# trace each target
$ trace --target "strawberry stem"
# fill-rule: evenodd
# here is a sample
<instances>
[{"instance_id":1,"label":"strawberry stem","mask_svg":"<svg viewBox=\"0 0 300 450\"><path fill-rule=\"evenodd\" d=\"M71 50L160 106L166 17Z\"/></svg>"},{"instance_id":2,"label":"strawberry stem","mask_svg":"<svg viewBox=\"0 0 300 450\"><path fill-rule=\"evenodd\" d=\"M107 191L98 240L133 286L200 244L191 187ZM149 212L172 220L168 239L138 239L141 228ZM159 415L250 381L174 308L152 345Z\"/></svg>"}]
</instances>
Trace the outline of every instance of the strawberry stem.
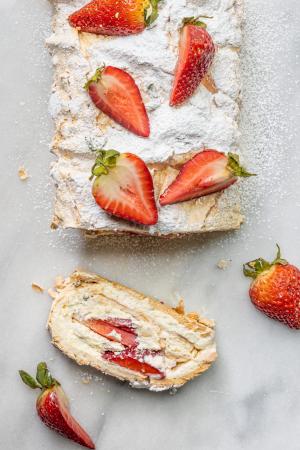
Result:
<instances>
[{"instance_id":1,"label":"strawberry stem","mask_svg":"<svg viewBox=\"0 0 300 450\"><path fill-rule=\"evenodd\" d=\"M104 71L105 67L104 63L103 65L96 69L96 71L94 75L85 83L84 88L85 90L89 90L88 89L91 83L96 83L101 79L103 71Z\"/></svg>"},{"instance_id":2,"label":"strawberry stem","mask_svg":"<svg viewBox=\"0 0 300 450\"><path fill-rule=\"evenodd\" d=\"M256 176L256 174L249 173L245 168L241 166L239 160L239 156L236 154L229 152L227 156L228 156L228 162L227 167L235 176L240 177L247 177Z\"/></svg>"},{"instance_id":3,"label":"strawberry stem","mask_svg":"<svg viewBox=\"0 0 300 450\"><path fill-rule=\"evenodd\" d=\"M206 23L198 19L204 18L211 19L214 17L206 16L199 16L195 17L191 16L192 17L187 17L183 19L182 26L189 25L199 26L200 27L206 29L207 27Z\"/></svg>"},{"instance_id":4,"label":"strawberry stem","mask_svg":"<svg viewBox=\"0 0 300 450\"><path fill-rule=\"evenodd\" d=\"M144 11L144 17L145 25L148 26L149 26L157 19L158 15L158 3L162 0L150 0L149 5Z\"/></svg>"},{"instance_id":5,"label":"strawberry stem","mask_svg":"<svg viewBox=\"0 0 300 450\"><path fill-rule=\"evenodd\" d=\"M91 170L92 174L89 180L93 180L94 177L98 177L102 175L106 175L108 174L110 169L115 167L116 165L117 159L120 155L120 153L114 150L107 150L99 149L101 150L96 150L96 154L97 156L94 165L93 165Z\"/></svg>"},{"instance_id":6,"label":"strawberry stem","mask_svg":"<svg viewBox=\"0 0 300 450\"><path fill-rule=\"evenodd\" d=\"M38 388L42 390L45 390L50 388L56 385L60 385L60 384L57 380L53 378L48 370L47 366L45 362L42 362L37 365L36 379L35 379L30 375L26 372L22 370L19 371L20 376L22 380L25 384L33 389L37 389Z\"/></svg>"},{"instance_id":7,"label":"strawberry stem","mask_svg":"<svg viewBox=\"0 0 300 450\"><path fill-rule=\"evenodd\" d=\"M281 253L280 248L278 244L276 244L277 248L277 252L276 257L272 262L269 262L262 258L259 258L255 260L249 262L243 265L243 272L245 276L250 277L254 279L258 277L258 275L259 275L265 271L270 269L273 266L278 264L283 265L287 265L288 263L286 260L281 258Z\"/></svg>"}]
</instances>

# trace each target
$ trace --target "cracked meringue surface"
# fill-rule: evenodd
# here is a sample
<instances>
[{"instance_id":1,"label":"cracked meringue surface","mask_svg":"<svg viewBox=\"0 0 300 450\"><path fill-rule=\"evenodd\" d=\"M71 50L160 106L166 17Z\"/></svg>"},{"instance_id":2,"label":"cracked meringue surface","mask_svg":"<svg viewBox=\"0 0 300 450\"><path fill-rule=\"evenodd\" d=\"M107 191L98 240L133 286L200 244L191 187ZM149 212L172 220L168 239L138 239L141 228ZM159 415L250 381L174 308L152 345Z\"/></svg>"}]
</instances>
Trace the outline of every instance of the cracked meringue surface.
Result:
<instances>
[{"instance_id":1,"label":"cracked meringue surface","mask_svg":"<svg viewBox=\"0 0 300 450\"><path fill-rule=\"evenodd\" d=\"M161 177L172 177L173 169L170 159L204 148L214 148L220 151L237 151L239 135L238 123L240 92L239 48L241 43L241 6L239 0L161 0L159 8L159 18L151 27L138 35L123 37L108 37L79 32L69 26L67 18L72 12L85 4L86 0L52 0L54 4L53 33L47 41L54 63L54 81L50 104L50 111L54 119L56 129L52 147L58 158L51 171L56 187L56 202L53 224L65 227L79 228L100 233L128 232L165 235L238 228L243 219L240 213L238 189L234 187L225 193L213 195L203 199L189 201L184 205L174 205L160 209L160 220L155 227L145 228L109 217L95 204L90 191L89 173L93 157L89 149L90 142L97 147L113 148L121 152L129 151L138 155L150 166L160 165L155 171L155 189L159 196ZM212 68L212 75L218 91L213 95L202 84L193 96L184 105L174 108L169 107L169 97L178 51L179 30L184 17L201 15L212 17L206 20L208 30L218 48ZM85 81L103 64L112 65L128 71L134 78L140 89L151 122L151 136L147 139L135 136L111 120L94 106L84 88Z\"/></svg>"}]
</instances>

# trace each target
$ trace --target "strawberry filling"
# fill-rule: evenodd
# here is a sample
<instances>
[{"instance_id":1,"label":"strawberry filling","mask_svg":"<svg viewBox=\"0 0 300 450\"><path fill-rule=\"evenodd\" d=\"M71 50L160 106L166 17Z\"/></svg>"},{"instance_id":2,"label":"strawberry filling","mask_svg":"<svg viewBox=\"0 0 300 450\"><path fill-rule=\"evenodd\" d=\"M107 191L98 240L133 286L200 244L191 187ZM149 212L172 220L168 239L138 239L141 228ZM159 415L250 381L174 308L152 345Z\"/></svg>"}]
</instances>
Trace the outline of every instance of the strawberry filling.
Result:
<instances>
[{"instance_id":1,"label":"strawberry filling","mask_svg":"<svg viewBox=\"0 0 300 450\"><path fill-rule=\"evenodd\" d=\"M84 321L84 324L90 329L96 333L106 338L111 341L119 342L123 345L127 347L133 347L137 345L136 338L136 333L132 326L132 324L130 320L119 319L115 318L105 320L97 319L91 319Z\"/></svg>"},{"instance_id":2,"label":"strawberry filling","mask_svg":"<svg viewBox=\"0 0 300 450\"><path fill-rule=\"evenodd\" d=\"M159 355L162 353L155 351L151 351L147 350L139 351L135 349L127 349L122 352L116 353L108 351L103 353L103 358L120 366L128 369L142 374L151 377L156 377L161 379L165 377L165 374L160 370L146 362L145 361L145 357L154 357Z\"/></svg>"}]
</instances>

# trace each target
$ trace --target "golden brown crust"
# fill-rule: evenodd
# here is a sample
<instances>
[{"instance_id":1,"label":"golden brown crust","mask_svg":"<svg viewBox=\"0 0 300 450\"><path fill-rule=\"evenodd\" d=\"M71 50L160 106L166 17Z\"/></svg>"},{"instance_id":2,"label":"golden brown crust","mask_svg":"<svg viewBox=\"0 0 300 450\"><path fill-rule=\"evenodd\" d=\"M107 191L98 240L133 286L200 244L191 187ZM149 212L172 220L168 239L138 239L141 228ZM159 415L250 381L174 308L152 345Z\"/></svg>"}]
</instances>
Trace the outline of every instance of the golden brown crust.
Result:
<instances>
[{"instance_id":1,"label":"golden brown crust","mask_svg":"<svg viewBox=\"0 0 300 450\"><path fill-rule=\"evenodd\" d=\"M180 307L174 308L153 298L144 295L132 289L114 282L105 279L97 275L76 271L62 283L60 279L59 286L56 287L56 295L51 310L48 321L48 328L52 333L53 324L53 314L57 302L63 301L64 297L68 292L76 290L78 288L88 288L91 294L96 292L101 294L101 286L110 285L117 289L119 292L123 292L132 297L138 300L145 301L154 309L159 310L173 317L176 321L194 332L199 333L199 337L214 336L214 322L206 319L196 313L184 314L183 304L181 303ZM117 368L110 367L108 374L123 380L125 379L134 385L136 383L142 384L152 390L162 390L181 386L203 372L208 369L217 356L215 349L213 348L194 370L189 373L179 377L170 379L165 378L161 380L155 379L150 380L146 377L139 374L130 373L126 374L126 378L120 375ZM78 355L71 351L62 344L59 336L55 336L52 334L52 343L58 347L61 351L80 365L89 365L97 369L105 372L99 361L89 361L79 358Z\"/></svg>"}]
</instances>

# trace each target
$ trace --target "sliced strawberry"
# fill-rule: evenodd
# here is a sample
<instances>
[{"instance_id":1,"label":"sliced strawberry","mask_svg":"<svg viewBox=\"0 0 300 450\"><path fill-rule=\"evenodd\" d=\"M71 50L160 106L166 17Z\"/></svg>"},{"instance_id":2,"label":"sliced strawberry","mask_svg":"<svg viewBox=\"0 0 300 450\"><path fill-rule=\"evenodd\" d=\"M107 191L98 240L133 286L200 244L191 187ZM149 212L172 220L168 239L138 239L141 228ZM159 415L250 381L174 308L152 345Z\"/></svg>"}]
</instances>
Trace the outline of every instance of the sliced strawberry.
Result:
<instances>
[{"instance_id":1,"label":"sliced strawberry","mask_svg":"<svg viewBox=\"0 0 300 450\"><path fill-rule=\"evenodd\" d=\"M38 388L42 390L42 392L38 398L36 404L37 413L46 426L54 430L63 436L83 446L91 449L95 449L95 445L89 436L72 416L69 410L68 400L59 384L50 374L45 363L40 363L37 368L37 373L36 380L24 371L19 371L20 375L25 384L34 389Z\"/></svg>"},{"instance_id":2,"label":"sliced strawberry","mask_svg":"<svg viewBox=\"0 0 300 450\"><path fill-rule=\"evenodd\" d=\"M128 331L123 329L106 321L98 319L89 319L84 322L90 329L96 333L101 335L112 341L119 342L125 346L131 347L136 345L136 335L133 331L128 333ZM115 335L116 332L118 336Z\"/></svg>"},{"instance_id":3,"label":"sliced strawberry","mask_svg":"<svg viewBox=\"0 0 300 450\"><path fill-rule=\"evenodd\" d=\"M184 20L180 35L178 61L175 70L175 75L170 100L170 105L175 106L180 104L187 100L195 91L208 72L213 60L215 53L215 47L212 39L206 30L206 25L202 22L194 18L188 18Z\"/></svg>"},{"instance_id":4,"label":"sliced strawberry","mask_svg":"<svg viewBox=\"0 0 300 450\"><path fill-rule=\"evenodd\" d=\"M182 166L179 173L176 178L160 197L160 204L163 206L196 198L220 191L225 189L237 181L238 177L248 177L252 175L239 165L239 156L231 153L227 155L215 150L206 150L197 154L190 160Z\"/></svg>"},{"instance_id":5,"label":"sliced strawberry","mask_svg":"<svg viewBox=\"0 0 300 450\"><path fill-rule=\"evenodd\" d=\"M131 75L124 71L115 67L110 66L98 69L93 77L86 83L86 88L95 106L125 128L139 136L145 137L149 137L150 133L150 128L149 119L139 89Z\"/></svg>"},{"instance_id":6,"label":"sliced strawberry","mask_svg":"<svg viewBox=\"0 0 300 450\"><path fill-rule=\"evenodd\" d=\"M132 333L136 335L136 332L131 320L129 319L118 318L112 317L108 317L105 321L115 326L116 327L120 328L123 330L129 332L127 333Z\"/></svg>"},{"instance_id":7,"label":"sliced strawberry","mask_svg":"<svg viewBox=\"0 0 300 450\"><path fill-rule=\"evenodd\" d=\"M153 225L157 223L158 219L158 215L154 197L154 190L152 177L145 163L136 155L129 153L125 153L121 154L112 150L107 151L101 150L97 152L97 158L92 170L92 176L96 177L93 183L92 193L98 205L107 212L118 217L142 224L147 225Z\"/></svg>"},{"instance_id":8,"label":"sliced strawberry","mask_svg":"<svg viewBox=\"0 0 300 450\"><path fill-rule=\"evenodd\" d=\"M159 0L93 0L84 6L79 10L73 13L69 18L70 25L81 31L103 35L127 35L139 33L155 21L158 15L158 4Z\"/></svg>"},{"instance_id":9,"label":"sliced strawberry","mask_svg":"<svg viewBox=\"0 0 300 450\"><path fill-rule=\"evenodd\" d=\"M104 358L109 361L119 365L133 371L138 372L149 377L154 376L161 378L164 378L164 373L158 369L152 366L144 361L145 356L151 355L156 356L159 352L140 351L133 349L128 349L120 353L106 352L103 355Z\"/></svg>"}]
</instances>

